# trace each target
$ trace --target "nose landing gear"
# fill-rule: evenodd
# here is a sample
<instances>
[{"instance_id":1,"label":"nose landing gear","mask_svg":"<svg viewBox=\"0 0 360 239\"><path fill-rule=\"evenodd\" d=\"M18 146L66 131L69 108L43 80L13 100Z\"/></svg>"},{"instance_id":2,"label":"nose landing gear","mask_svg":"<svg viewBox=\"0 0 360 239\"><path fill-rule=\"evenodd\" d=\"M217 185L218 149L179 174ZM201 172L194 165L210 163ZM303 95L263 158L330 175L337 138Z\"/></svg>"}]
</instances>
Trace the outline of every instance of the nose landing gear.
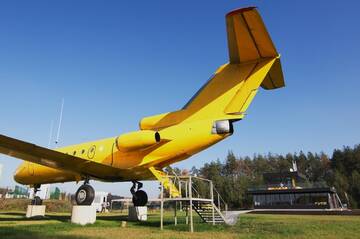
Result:
<instances>
[{"instance_id":1,"label":"nose landing gear","mask_svg":"<svg viewBox=\"0 0 360 239\"><path fill-rule=\"evenodd\" d=\"M148 201L148 197L145 191L139 189L141 189L143 185L143 184L139 182L135 181L132 181L133 185L130 190L131 193L133 197L132 199L134 206L144 206L146 205ZM136 192L135 190L136 188Z\"/></svg>"},{"instance_id":2,"label":"nose landing gear","mask_svg":"<svg viewBox=\"0 0 360 239\"><path fill-rule=\"evenodd\" d=\"M36 196L36 194L39 190L40 191L41 184L40 186L40 184L36 184L35 186L34 184L34 197L31 201L31 205L42 205L42 199L38 196Z\"/></svg>"},{"instance_id":3,"label":"nose landing gear","mask_svg":"<svg viewBox=\"0 0 360 239\"><path fill-rule=\"evenodd\" d=\"M84 184L78 189L75 195L75 198L77 205L91 205L94 199L95 195L95 191L93 187L89 185L89 180L85 180Z\"/></svg>"}]
</instances>

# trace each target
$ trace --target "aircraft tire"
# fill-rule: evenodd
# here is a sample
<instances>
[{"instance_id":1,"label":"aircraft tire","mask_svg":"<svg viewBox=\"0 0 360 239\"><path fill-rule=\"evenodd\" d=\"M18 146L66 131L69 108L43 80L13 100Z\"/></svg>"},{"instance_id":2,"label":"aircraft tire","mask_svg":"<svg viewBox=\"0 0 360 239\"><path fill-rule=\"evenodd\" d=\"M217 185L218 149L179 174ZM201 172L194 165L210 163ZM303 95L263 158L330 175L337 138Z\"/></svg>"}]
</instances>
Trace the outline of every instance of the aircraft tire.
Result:
<instances>
[{"instance_id":1,"label":"aircraft tire","mask_svg":"<svg viewBox=\"0 0 360 239\"><path fill-rule=\"evenodd\" d=\"M77 205L91 205L93 201L95 196L95 192L93 187L87 184L83 185L76 191L75 198Z\"/></svg>"},{"instance_id":2,"label":"aircraft tire","mask_svg":"<svg viewBox=\"0 0 360 239\"><path fill-rule=\"evenodd\" d=\"M141 190L139 190L135 192L135 196L134 194L132 199L134 206L144 206L146 205L148 201L148 197L145 191Z\"/></svg>"}]
</instances>

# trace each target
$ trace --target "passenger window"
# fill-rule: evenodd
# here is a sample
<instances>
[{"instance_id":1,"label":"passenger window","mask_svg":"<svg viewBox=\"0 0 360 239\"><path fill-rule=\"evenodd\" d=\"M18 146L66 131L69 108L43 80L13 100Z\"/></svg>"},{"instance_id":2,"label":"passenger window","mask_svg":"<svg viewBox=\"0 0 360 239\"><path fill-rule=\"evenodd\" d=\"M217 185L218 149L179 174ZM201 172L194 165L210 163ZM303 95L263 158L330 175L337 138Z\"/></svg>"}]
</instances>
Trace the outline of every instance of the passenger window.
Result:
<instances>
[{"instance_id":1,"label":"passenger window","mask_svg":"<svg viewBox=\"0 0 360 239\"><path fill-rule=\"evenodd\" d=\"M76 155L76 151L75 152L74 150L73 155Z\"/></svg>"}]
</instances>

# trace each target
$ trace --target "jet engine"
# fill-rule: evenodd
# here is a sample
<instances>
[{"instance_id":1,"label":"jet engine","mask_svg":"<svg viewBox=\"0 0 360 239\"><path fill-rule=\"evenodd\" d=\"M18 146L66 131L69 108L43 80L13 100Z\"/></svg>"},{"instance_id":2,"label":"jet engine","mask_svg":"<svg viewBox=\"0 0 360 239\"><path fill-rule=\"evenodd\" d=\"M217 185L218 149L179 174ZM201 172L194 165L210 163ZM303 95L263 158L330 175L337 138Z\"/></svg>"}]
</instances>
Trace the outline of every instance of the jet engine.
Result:
<instances>
[{"instance_id":1,"label":"jet engine","mask_svg":"<svg viewBox=\"0 0 360 239\"><path fill-rule=\"evenodd\" d=\"M148 147L153 145L159 143L161 139L159 133L155 131L149 130L139 130L141 131L136 131L124 134L116 138L116 146L119 151L128 151L135 150Z\"/></svg>"},{"instance_id":2,"label":"jet engine","mask_svg":"<svg viewBox=\"0 0 360 239\"><path fill-rule=\"evenodd\" d=\"M228 133L232 134L233 132L233 126L231 121L227 120L219 120L214 122L212 128L212 134L228 134Z\"/></svg>"}]
</instances>

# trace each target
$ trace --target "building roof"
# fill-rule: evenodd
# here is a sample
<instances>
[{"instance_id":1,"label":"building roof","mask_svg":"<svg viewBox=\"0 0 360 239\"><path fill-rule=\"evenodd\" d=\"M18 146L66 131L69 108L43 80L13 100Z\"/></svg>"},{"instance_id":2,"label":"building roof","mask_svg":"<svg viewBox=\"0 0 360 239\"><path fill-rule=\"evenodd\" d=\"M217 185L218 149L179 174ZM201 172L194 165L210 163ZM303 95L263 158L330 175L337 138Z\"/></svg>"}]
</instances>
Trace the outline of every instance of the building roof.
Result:
<instances>
[{"instance_id":1,"label":"building roof","mask_svg":"<svg viewBox=\"0 0 360 239\"><path fill-rule=\"evenodd\" d=\"M280 183L281 182L285 180L290 178L295 180L301 182L305 181L306 179L304 175L296 171L294 172L286 171L284 172L273 172L263 173L263 176L265 183L270 184Z\"/></svg>"},{"instance_id":2,"label":"building roof","mask_svg":"<svg viewBox=\"0 0 360 239\"><path fill-rule=\"evenodd\" d=\"M278 194L297 193L336 193L336 192L335 188L325 187L321 188L302 188L282 189L248 189L247 193L254 195L261 194Z\"/></svg>"}]
</instances>

